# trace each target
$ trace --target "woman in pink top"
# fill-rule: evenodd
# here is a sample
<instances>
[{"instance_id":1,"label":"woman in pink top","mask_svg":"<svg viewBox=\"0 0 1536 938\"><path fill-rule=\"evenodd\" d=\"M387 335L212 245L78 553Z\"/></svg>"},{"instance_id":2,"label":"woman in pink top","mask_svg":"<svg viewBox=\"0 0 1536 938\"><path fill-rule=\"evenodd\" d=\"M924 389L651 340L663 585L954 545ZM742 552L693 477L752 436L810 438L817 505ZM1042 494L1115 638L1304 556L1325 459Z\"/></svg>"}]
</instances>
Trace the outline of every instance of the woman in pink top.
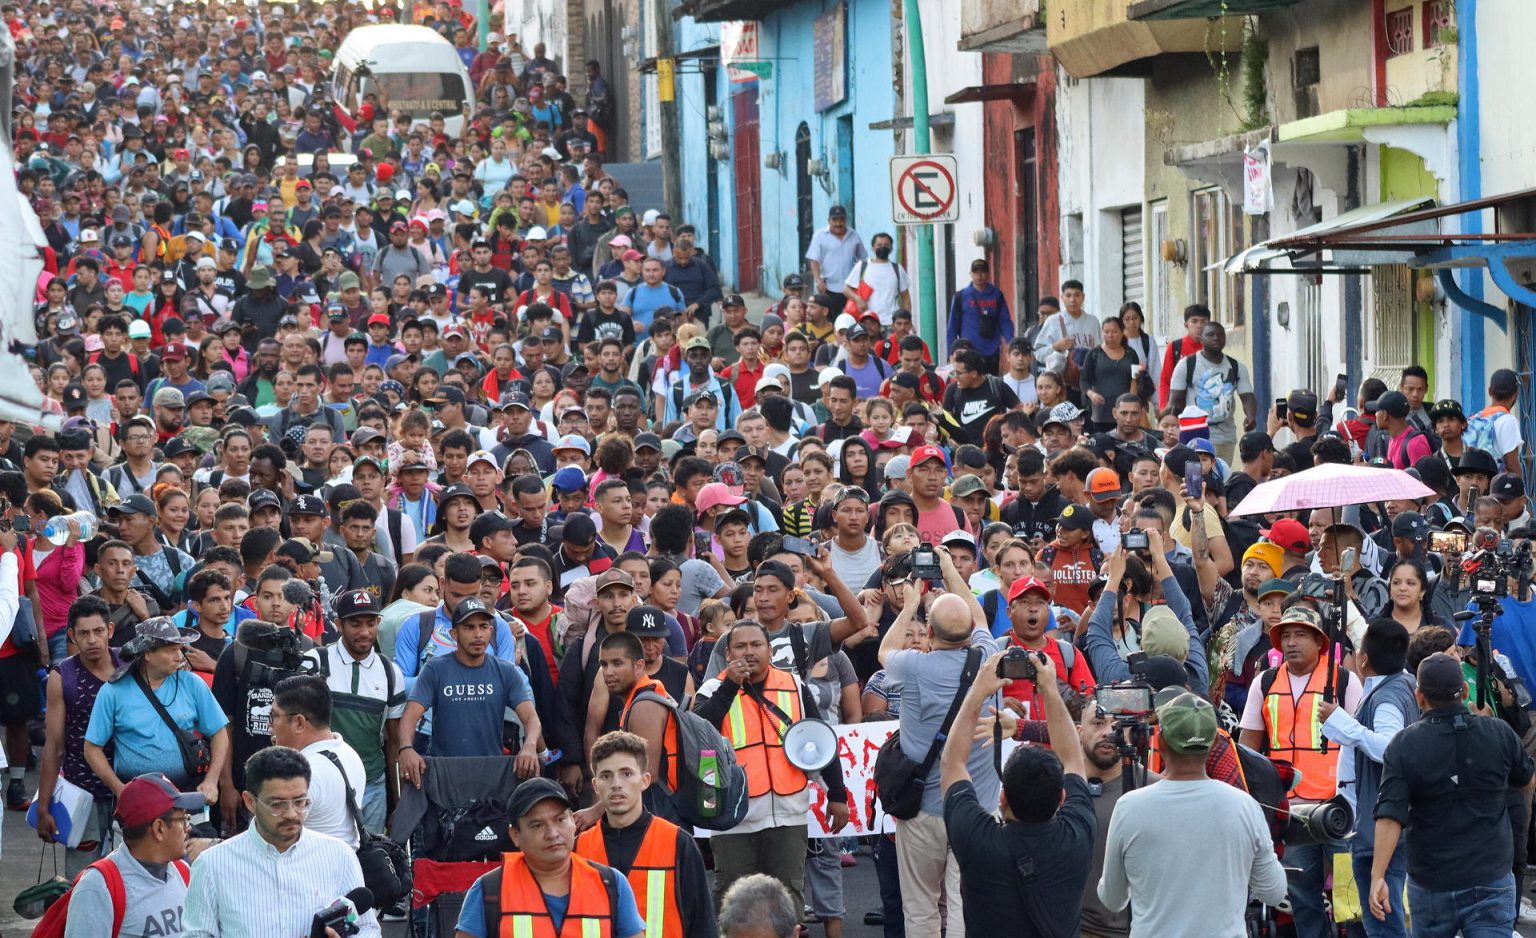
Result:
<instances>
[{"instance_id":1,"label":"woman in pink top","mask_svg":"<svg viewBox=\"0 0 1536 938\"><path fill-rule=\"evenodd\" d=\"M33 613L49 642L50 661L61 661L67 654L67 625L70 606L79 593L79 582L85 566L85 553L78 524L70 522L69 537L63 545L56 547L39 533L30 540L33 563L37 573L36 586L40 608ZM31 519L33 531L40 532L48 519L67 513L58 495L49 489L29 495L25 507Z\"/></svg>"}]
</instances>

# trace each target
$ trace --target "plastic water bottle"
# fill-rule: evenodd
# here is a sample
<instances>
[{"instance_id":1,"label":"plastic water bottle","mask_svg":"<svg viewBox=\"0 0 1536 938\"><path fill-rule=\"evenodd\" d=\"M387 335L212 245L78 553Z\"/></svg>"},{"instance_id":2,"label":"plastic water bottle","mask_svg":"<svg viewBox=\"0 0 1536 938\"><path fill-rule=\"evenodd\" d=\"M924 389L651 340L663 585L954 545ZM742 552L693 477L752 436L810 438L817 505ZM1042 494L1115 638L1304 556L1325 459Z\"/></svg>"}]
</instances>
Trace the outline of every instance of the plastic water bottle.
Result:
<instances>
[{"instance_id":1,"label":"plastic water bottle","mask_svg":"<svg viewBox=\"0 0 1536 938\"><path fill-rule=\"evenodd\" d=\"M95 535L98 525L97 518L89 512L82 511L71 514L56 516L46 521L41 530L42 536L55 546L62 546L70 537L69 521L77 521L80 528L80 541L84 542Z\"/></svg>"},{"instance_id":2,"label":"plastic water bottle","mask_svg":"<svg viewBox=\"0 0 1536 938\"><path fill-rule=\"evenodd\" d=\"M716 750L700 750L700 777L703 785L700 790L700 798L699 813L701 817L716 817L720 811L720 805L716 794L719 772Z\"/></svg>"}]
</instances>

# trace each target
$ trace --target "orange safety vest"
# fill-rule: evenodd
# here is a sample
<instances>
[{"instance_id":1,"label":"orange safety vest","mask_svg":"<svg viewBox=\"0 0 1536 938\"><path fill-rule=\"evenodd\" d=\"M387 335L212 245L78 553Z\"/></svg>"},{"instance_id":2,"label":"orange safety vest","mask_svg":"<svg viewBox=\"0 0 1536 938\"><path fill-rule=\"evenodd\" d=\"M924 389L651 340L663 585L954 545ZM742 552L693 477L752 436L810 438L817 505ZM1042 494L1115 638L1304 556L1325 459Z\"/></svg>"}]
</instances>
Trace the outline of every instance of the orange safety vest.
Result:
<instances>
[{"instance_id":1,"label":"orange safety vest","mask_svg":"<svg viewBox=\"0 0 1536 938\"><path fill-rule=\"evenodd\" d=\"M806 774L790 763L784 752L782 737L787 726L743 690L739 690L728 711L723 729L737 754L737 759L747 776L749 797L755 798L771 792L781 797L799 794L807 785ZM802 718L801 693L790 672L770 666L762 694L794 722ZM722 671L719 678L725 681L728 672Z\"/></svg>"},{"instance_id":2,"label":"orange safety vest","mask_svg":"<svg viewBox=\"0 0 1536 938\"><path fill-rule=\"evenodd\" d=\"M1326 800L1337 793L1338 746L1323 735L1318 706L1321 702L1327 667L1321 662L1310 674L1299 704L1292 693L1290 680L1283 665L1275 669L1273 683L1263 699L1263 714L1269 756L1289 760L1301 773L1301 780L1294 791L1297 798L1312 801Z\"/></svg>"},{"instance_id":3,"label":"orange safety vest","mask_svg":"<svg viewBox=\"0 0 1536 938\"><path fill-rule=\"evenodd\" d=\"M156 255L157 259L166 259L170 246L171 236L170 232L160 225L151 225L151 229L157 234L157 238Z\"/></svg>"},{"instance_id":4,"label":"orange safety vest","mask_svg":"<svg viewBox=\"0 0 1536 938\"><path fill-rule=\"evenodd\" d=\"M663 783L671 793L678 790L678 765L679 761L676 724L671 713L666 713L665 726L661 743L663 756L662 763ZM621 712L620 725L622 729L628 730L629 716L637 695L648 690L670 699L670 696L662 683L654 678L646 677L636 682Z\"/></svg>"},{"instance_id":5,"label":"orange safety vest","mask_svg":"<svg viewBox=\"0 0 1536 938\"><path fill-rule=\"evenodd\" d=\"M636 897L641 916L646 923L645 938L683 938L677 870L677 845L680 831L677 826L653 815L627 877ZM601 823L580 834L575 845L576 854L601 864L608 865Z\"/></svg>"},{"instance_id":6,"label":"orange safety vest","mask_svg":"<svg viewBox=\"0 0 1536 938\"><path fill-rule=\"evenodd\" d=\"M615 872L579 856L572 856L568 907L560 928L556 931L544 896L521 853L505 853L501 868L485 875L482 882L486 903L486 934L506 938L612 938L615 914L613 892L604 881L604 875L616 876Z\"/></svg>"}]
</instances>

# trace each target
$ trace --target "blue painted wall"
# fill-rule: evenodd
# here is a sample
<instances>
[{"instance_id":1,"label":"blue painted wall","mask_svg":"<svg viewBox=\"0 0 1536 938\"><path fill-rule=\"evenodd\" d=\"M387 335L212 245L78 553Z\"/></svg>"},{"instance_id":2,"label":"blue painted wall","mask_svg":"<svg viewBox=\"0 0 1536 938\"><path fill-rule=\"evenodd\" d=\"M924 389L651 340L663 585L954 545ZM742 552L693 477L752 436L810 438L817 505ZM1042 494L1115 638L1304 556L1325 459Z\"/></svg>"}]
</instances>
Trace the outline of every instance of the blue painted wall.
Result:
<instances>
[{"instance_id":1,"label":"blue painted wall","mask_svg":"<svg viewBox=\"0 0 1536 938\"><path fill-rule=\"evenodd\" d=\"M773 296L784 275L805 267L799 255L796 199L795 135L801 122L809 125L812 157L828 161L830 193L818 179L812 182L814 228L823 227L828 207L836 203L852 206L852 224L867 240L874 232L892 230L888 161L895 151L892 131L869 129L869 124L892 119L895 99L892 77L892 20L888 0L847 0L846 39L847 94L842 102L824 112L815 111L813 25L816 17L844 0L805 0L769 17L760 24L760 55L774 64L771 78L759 83L760 154L781 153L781 169L760 168L765 288ZM718 106L734 141L730 83L722 70L717 83L717 101L704 102L704 79L698 74L683 75L679 86L682 141L682 185L686 219L703 229L708 216L706 103ZM719 166L720 238L716 257L724 280L735 281L735 176L729 159ZM676 49L686 50L718 42L718 28L684 19L679 23ZM851 160L839 157L838 118L847 118L843 139L851 141Z\"/></svg>"}]
</instances>

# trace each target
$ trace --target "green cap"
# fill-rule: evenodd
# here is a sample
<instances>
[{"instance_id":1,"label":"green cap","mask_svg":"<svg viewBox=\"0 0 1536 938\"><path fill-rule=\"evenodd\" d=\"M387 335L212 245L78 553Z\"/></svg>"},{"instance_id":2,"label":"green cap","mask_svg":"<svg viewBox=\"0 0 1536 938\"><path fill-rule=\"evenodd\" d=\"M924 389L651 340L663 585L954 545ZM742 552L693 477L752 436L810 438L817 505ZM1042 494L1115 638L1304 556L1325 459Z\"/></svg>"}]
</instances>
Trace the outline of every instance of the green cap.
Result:
<instances>
[{"instance_id":1,"label":"green cap","mask_svg":"<svg viewBox=\"0 0 1536 938\"><path fill-rule=\"evenodd\" d=\"M1285 579L1273 578L1262 583L1257 590L1257 598L1261 599L1276 593L1288 595L1294 592L1295 584Z\"/></svg>"},{"instance_id":2,"label":"green cap","mask_svg":"<svg viewBox=\"0 0 1536 938\"><path fill-rule=\"evenodd\" d=\"M1190 754L1208 752L1213 745L1217 732L1217 719L1212 704L1195 694L1184 692L1163 703L1156 709L1162 738L1169 750L1175 753Z\"/></svg>"}]
</instances>

